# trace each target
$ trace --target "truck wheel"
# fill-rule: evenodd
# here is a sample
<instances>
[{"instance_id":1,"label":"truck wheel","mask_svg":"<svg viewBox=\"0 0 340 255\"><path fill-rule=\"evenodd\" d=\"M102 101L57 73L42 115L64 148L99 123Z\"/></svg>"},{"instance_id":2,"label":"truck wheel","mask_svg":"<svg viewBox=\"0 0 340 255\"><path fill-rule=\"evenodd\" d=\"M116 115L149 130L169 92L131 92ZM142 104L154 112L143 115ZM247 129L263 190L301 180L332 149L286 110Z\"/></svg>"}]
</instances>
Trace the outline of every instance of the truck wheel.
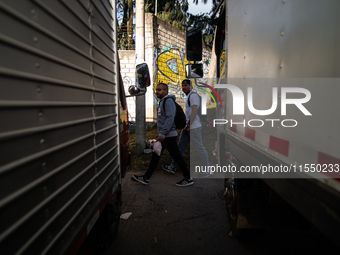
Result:
<instances>
[{"instance_id":1,"label":"truck wheel","mask_svg":"<svg viewBox=\"0 0 340 255\"><path fill-rule=\"evenodd\" d=\"M239 186L240 184L240 180L236 180L232 178L233 179L227 179L225 185L227 189L225 194L227 214L230 228L232 232L233 236L239 239L246 240L252 239L257 234L257 230L255 229L251 229L237 228L237 222L239 210L239 205L241 201L242 197L242 195L240 191L241 190Z\"/></svg>"},{"instance_id":2,"label":"truck wheel","mask_svg":"<svg viewBox=\"0 0 340 255\"><path fill-rule=\"evenodd\" d=\"M121 187L119 184L119 187L106 206L98 220L94 230L95 240L97 248L104 249L108 247L113 242L116 237L118 233L120 218L121 212L122 196Z\"/></svg>"},{"instance_id":3,"label":"truck wheel","mask_svg":"<svg viewBox=\"0 0 340 255\"><path fill-rule=\"evenodd\" d=\"M109 202L107 206L108 214L107 213L108 219L108 225L110 233L113 241L116 237L118 233L121 212L122 196L121 186L119 184L119 187L116 192L112 197Z\"/></svg>"}]
</instances>

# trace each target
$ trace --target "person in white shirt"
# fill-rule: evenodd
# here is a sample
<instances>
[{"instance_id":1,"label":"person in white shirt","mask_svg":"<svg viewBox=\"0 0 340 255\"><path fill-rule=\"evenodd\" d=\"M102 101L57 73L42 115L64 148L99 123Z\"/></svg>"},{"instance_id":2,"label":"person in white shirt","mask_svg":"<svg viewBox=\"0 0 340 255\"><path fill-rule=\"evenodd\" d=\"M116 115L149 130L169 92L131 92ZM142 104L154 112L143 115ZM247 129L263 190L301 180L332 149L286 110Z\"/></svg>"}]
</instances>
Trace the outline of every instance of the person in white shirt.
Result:
<instances>
[{"instance_id":1,"label":"person in white shirt","mask_svg":"<svg viewBox=\"0 0 340 255\"><path fill-rule=\"evenodd\" d=\"M189 143L191 137L191 145L196 152L199 156L202 161L203 165L207 167L210 166L209 162L208 155L204 147L202 142L202 138L201 134L202 126L199 115L197 113L198 109L200 105L200 99L196 92L191 92L192 88L190 80L187 79L182 81L182 90L187 96L185 107L185 112L187 124L185 128L182 130L180 139L178 145L179 150L182 156ZM177 163L173 160L170 165L162 165L162 169L170 173L174 174L176 170ZM204 173L200 173L197 177L206 177L211 175L208 171ZM188 103L190 99L190 104Z\"/></svg>"}]
</instances>

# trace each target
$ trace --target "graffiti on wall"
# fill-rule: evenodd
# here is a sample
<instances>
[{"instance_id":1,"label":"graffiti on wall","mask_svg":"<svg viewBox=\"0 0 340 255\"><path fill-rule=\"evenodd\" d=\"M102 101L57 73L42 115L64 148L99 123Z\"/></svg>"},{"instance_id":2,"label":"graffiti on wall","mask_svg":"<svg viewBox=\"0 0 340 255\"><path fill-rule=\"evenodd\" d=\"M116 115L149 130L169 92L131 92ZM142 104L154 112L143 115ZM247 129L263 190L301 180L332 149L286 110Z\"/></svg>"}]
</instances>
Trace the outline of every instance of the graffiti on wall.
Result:
<instances>
[{"instance_id":1,"label":"graffiti on wall","mask_svg":"<svg viewBox=\"0 0 340 255\"><path fill-rule=\"evenodd\" d=\"M156 88L157 84L161 83L165 83L169 85L169 94L179 94L180 98L185 98L185 94L181 91L181 84L184 79L186 79L185 72L185 66L193 62L186 59L184 50L176 46L166 46L162 52L160 48L155 49L154 60L154 80L153 88ZM203 54L207 61L202 61L203 65L204 73L206 74L208 73L210 57L210 52L207 51ZM194 80L193 83L193 91L197 92L197 89ZM154 95L154 99L156 104L158 105L158 101L156 95Z\"/></svg>"},{"instance_id":2,"label":"graffiti on wall","mask_svg":"<svg viewBox=\"0 0 340 255\"><path fill-rule=\"evenodd\" d=\"M158 83L162 82L170 85L174 85L180 87L181 81L185 79L185 65L191 62L187 61L183 49L178 49L180 48L173 46L174 47L167 46L161 53L158 48L155 53L154 64L155 71L154 74L155 75L154 80L154 88Z\"/></svg>"},{"instance_id":3,"label":"graffiti on wall","mask_svg":"<svg viewBox=\"0 0 340 255\"><path fill-rule=\"evenodd\" d=\"M175 94L179 93L182 98L186 97L181 90L181 83L185 78L185 65L191 63L186 59L185 55L184 50L176 46L171 46L169 45L162 50L157 48L155 52L154 59L154 77L153 81L154 81L153 87L156 88L157 84L161 83L165 83L169 85L169 94ZM159 104L158 102L155 96L155 103Z\"/></svg>"}]
</instances>

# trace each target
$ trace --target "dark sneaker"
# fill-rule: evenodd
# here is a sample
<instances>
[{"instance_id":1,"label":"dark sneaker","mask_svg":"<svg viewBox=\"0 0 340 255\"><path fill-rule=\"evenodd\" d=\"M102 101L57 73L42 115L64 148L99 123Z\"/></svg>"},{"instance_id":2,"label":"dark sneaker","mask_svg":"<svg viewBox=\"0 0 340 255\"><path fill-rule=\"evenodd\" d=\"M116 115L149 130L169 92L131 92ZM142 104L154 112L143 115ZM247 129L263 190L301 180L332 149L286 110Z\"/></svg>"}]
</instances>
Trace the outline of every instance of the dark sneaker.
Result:
<instances>
[{"instance_id":1,"label":"dark sneaker","mask_svg":"<svg viewBox=\"0 0 340 255\"><path fill-rule=\"evenodd\" d=\"M194 182L192 178L188 179L190 180L183 179L180 181L176 183L176 186L182 187L189 186L194 184Z\"/></svg>"},{"instance_id":2,"label":"dark sneaker","mask_svg":"<svg viewBox=\"0 0 340 255\"><path fill-rule=\"evenodd\" d=\"M146 179L145 176L140 176L134 175L130 178L134 181L139 182L145 185L148 185L149 184L149 180Z\"/></svg>"},{"instance_id":3,"label":"dark sneaker","mask_svg":"<svg viewBox=\"0 0 340 255\"><path fill-rule=\"evenodd\" d=\"M167 172L173 174L175 174L176 170L176 167L172 167L171 165L161 165L162 169Z\"/></svg>"},{"instance_id":4,"label":"dark sneaker","mask_svg":"<svg viewBox=\"0 0 340 255\"><path fill-rule=\"evenodd\" d=\"M204 178L213 176L213 173L207 172L202 172L198 173L197 177L200 178Z\"/></svg>"}]
</instances>

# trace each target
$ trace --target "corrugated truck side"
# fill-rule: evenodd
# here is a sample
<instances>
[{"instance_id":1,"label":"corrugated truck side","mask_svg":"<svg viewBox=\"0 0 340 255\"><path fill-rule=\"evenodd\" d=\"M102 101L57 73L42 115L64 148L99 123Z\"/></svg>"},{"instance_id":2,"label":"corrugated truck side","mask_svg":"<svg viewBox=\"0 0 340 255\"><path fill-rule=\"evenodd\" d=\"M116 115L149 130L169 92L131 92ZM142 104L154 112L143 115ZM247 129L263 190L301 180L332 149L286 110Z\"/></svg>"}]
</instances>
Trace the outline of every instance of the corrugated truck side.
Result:
<instances>
[{"instance_id":1,"label":"corrugated truck side","mask_svg":"<svg viewBox=\"0 0 340 255\"><path fill-rule=\"evenodd\" d=\"M116 37L116 18L115 1L52 1L0 0L0 7L0 92L0 227L0 250L6 254L56 254L75 253L93 226L100 214L106 213L114 216L106 227L114 232L119 218L120 188L121 183L119 145L118 67Z\"/></svg>"}]
</instances>

